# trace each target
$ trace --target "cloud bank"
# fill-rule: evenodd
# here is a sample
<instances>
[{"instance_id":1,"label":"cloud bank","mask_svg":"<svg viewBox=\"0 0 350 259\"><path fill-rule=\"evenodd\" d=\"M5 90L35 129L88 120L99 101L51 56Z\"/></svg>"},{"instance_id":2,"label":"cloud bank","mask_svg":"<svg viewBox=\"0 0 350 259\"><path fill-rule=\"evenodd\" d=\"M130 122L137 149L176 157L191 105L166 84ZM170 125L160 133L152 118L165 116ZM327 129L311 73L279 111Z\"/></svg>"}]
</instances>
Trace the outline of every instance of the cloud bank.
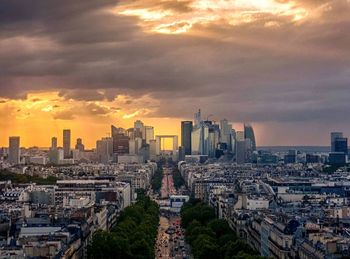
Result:
<instances>
[{"instance_id":1,"label":"cloud bank","mask_svg":"<svg viewBox=\"0 0 350 259\"><path fill-rule=\"evenodd\" d=\"M18 99L27 100L29 92L58 92L57 97L82 102L86 101L84 113L78 113L69 106L60 108L60 112L51 111L53 118L70 120L84 116L96 117L113 107L131 114L143 109L140 115L148 117L181 118L191 118L194 111L200 107L217 118L226 118L232 121L247 121L262 125L261 140L265 139L273 127L291 137L290 142L301 140L302 127L319 129L319 133L310 136L310 143L328 143L328 132L337 129L350 133L350 122L346 121L350 106L350 32L350 2L346 0L296 1L280 0L222 1L200 0L170 1L140 0L136 1L88 0L3 0L0 7L0 96L4 103L0 104L0 114L9 109L9 101ZM115 99L119 96L125 96L125 102L115 107ZM147 102L142 102L143 108L135 101L147 95ZM97 102L104 102L105 108L95 107ZM285 141L281 136L273 144ZM285 126L295 124L295 129Z\"/></svg>"}]
</instances>

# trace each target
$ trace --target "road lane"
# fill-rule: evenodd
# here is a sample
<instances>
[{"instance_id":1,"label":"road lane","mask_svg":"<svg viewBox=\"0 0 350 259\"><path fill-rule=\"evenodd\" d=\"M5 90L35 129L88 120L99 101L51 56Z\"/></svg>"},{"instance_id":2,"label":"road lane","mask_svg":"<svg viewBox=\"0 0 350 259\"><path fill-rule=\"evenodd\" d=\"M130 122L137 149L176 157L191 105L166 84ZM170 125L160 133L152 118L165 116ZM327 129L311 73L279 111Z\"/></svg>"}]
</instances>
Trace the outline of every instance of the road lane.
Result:
<instances>
[{"instance_id":1,"label":"road lane","mask_svg":"<svg viewBox=\"0 0 350 259\"><path fill-rule=\"evenodd\" d=\"M184 237L184 231L181 227L181 220L180 215L173 214L171 213L167 213L167 216L160 216L160 225L158 229L158 235L155 249L156 253L156 258L159 259L165 258L168 259L176 259L191 258L187 255L190 255L190 250L189 246L185 244ZM160 199L168 199L172 195L177 195L177 191L174 186L173 175L172 176L173 169L164 167L163 170L163 175ZM170 234L166 233L169 227L174 229L174 233Z\"/></svg>"}]
</instances>

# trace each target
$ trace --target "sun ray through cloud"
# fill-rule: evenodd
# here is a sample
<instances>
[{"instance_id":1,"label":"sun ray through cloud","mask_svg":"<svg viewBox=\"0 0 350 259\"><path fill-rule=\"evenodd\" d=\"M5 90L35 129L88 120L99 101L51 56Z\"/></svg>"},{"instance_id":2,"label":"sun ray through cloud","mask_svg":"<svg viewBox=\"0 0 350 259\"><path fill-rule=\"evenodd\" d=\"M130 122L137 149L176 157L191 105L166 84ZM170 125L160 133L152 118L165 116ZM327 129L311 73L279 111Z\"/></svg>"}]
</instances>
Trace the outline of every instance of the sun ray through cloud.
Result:
<instances>
[{"instance_id":1,"label":"sun ray through cloud","mask_svg":"<svg viewBox=\"0 0 350 259\"><path fill-rule=\"evenodd\" d=\"M152 32L170 34L179 34L189 32L194 25L201 24L206 24L218 21L223 21L228 24L235 25L256 21L261 14L272 15L276 17L289 17L290 22L302 20L308 16L308 11L304 8L296 5L296 3L291 1L283 2L272 0L194 0L189 5L190 11L182 12L176 12L169 10L165 10L160 7L149 6L149 8L133 3L122 4L113 9L112 12L119 15L134 16L138 17L142 21L138 24L147 31Z\"/></svg>"}]
</instances>

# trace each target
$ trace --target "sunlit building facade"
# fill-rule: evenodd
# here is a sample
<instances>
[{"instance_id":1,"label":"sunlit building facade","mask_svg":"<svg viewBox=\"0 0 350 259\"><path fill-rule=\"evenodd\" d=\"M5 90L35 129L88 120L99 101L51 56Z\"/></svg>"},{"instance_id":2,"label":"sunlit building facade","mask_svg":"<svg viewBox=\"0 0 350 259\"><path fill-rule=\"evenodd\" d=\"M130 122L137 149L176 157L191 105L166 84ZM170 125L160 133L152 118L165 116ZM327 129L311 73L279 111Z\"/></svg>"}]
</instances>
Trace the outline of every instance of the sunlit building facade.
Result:
<instances>
[{"instance_id":1,"label":"sunlit building facade","mask_svg":"<svg viewBox=\"0 0 350 259\"><path fill-rule=\"evenodd\" d=\"M150 144L150 140L153 140L154 138L154 127L152 126L145 126L144 130L145 132L145 142L148 144Z\"/></svg>"},{"instance_id":2,"label":"sunlit building facade","mask_svg":"<svg viewBox=\"0 0 350 259\"><path fill-rule=\"evenodd\" d=\"M106 164L112 161L113 159L113 139L111 138L102 138L102 139L97 141L96 144L96 153L98 162L105 164Z\"/></svg>"},{"instance_id":3,"label":"sunlit building facade","mask_svg":"<svg viewBox=\"0 0 350 259\"><path fill-rule=\"evenodd\" d=\"M144 127L144 123L142 121L138 120L137 119L134 123L134 136L135 138L139 137L140 138L145 139Z\"/></svg>"}]
</instances>

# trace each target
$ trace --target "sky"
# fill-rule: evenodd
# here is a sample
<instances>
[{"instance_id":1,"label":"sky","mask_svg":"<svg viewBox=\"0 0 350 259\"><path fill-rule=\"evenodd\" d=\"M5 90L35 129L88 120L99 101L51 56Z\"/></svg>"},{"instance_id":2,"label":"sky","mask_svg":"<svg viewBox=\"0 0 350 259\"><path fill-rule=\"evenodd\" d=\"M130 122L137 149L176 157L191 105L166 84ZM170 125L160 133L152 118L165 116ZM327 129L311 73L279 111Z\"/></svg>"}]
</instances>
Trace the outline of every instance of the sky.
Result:
<instances>
[{"instance_id":1,"label":"sky","mask_svg":"<svg viewBox=\"0 0 350 259\"><path fill-rule=\"evenodd\" d=\"M93 147L97 139L108 136L111 124L127 128L133 125L134 120L141 119L148 125L154 125L157 134L179 134L181 120L192 119L194 113L201 108L205 117L213 114L210 118L216 121L225 118L232 122L235 128L241 129L242 123L249 122L255 127L258 145L328 145L330 131L342 131L350 138L350 122L349 118L350 102L350 0L149 0L118 1L112 0L1 0L0 9L0 146L8 146L8 136L21 135L21 146L49 146L51 136L57 136L61 141L63 128L71 128L73 138L82 137L86 146Z\"/></svg>"}]
</instances>

